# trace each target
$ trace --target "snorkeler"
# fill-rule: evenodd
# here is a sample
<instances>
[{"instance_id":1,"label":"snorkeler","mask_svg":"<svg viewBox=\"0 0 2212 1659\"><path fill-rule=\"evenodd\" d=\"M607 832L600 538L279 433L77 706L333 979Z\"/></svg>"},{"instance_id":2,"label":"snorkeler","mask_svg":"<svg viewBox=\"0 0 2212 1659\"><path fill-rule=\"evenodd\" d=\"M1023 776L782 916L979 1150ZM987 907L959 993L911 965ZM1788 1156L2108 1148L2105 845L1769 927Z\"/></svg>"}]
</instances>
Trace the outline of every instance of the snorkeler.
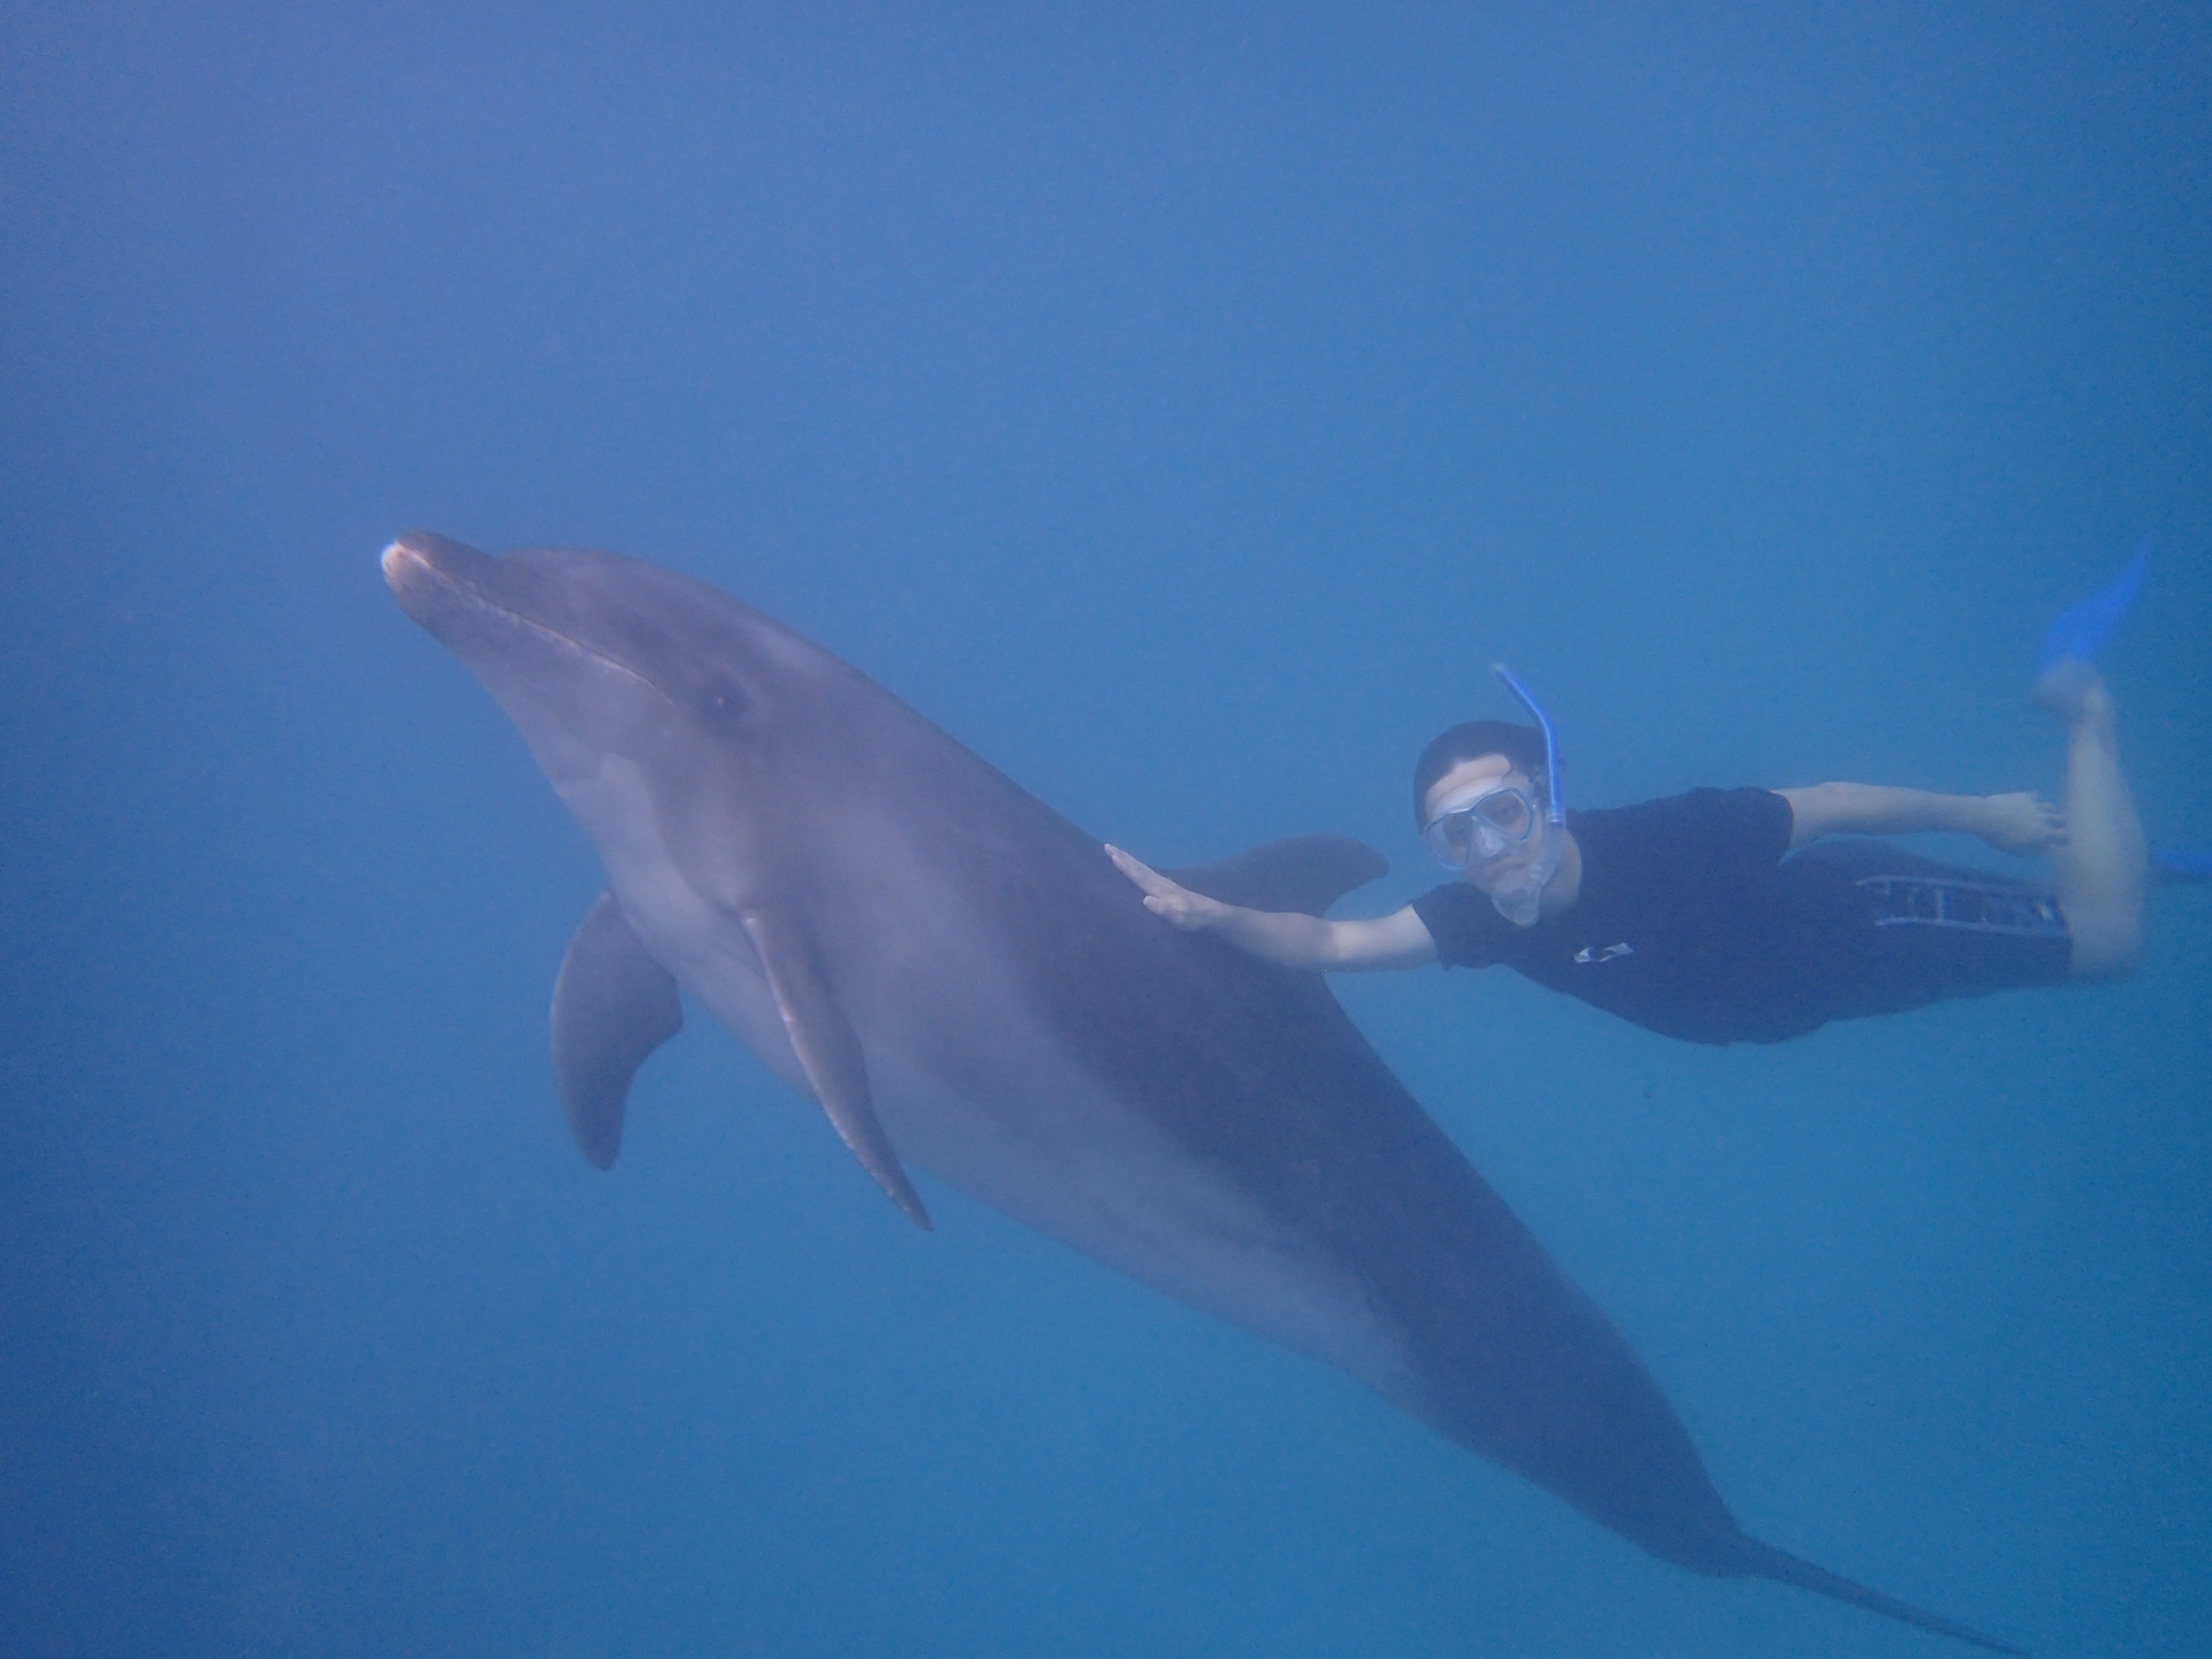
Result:
<instances>
[{"instance_id":1,"label":"snorkeler","mask_svg":"<svg viewBox=\"0 0 2212 1659\"><path fill-rule=\"evenodd\" d=\"M1340 921L1243 908L1194 893L1115 848L1106 849L1154 912L1182 929L1212 933L1281 966L1323 971L1499 963L1661 1034L1700 1042L1780 1042L1828 1023L2006 988L2131 974L2140 952L2149 854L2118 761L2113 703L2092 665L2093 653L2131 599L2145 560L2140 551L2118 578L2059 621L2046 641L2033 695L2068 729L2063 811L2033 793L1958 796L1844 782L1786 789L1705 789L1627 807L1566 812L1555 734L1533 696L1503 666L1494 671L1536 724L1477 720L1452 727L1429 744L1414 769L1415 819L1430 853L1458 878L1381 919ZM1975 870L1946 866L1869 837L1929 831L1965 832L2014 856L2049 854L2049 890Z\"/></svg>"}]
</instances>

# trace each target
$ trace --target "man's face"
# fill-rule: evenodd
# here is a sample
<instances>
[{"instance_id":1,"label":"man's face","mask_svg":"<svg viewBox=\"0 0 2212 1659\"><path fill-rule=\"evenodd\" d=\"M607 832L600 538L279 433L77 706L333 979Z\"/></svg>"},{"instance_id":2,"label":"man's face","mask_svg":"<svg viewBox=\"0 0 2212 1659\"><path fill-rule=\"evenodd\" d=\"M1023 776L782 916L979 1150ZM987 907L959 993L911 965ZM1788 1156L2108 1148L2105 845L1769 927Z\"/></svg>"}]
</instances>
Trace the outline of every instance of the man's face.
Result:
<instances>
[{"instance_id":1,"label":"man's face","mask_svg":"<svg viewBox=\"0 0 2212 1659\"><path fill-rule=\"evenodd\" d=\"M1517 788L1535 799L1535 792L1528 775L1501 754L1490 754L1462 761L1432 785L1424 802L1424 821L1432 821L1441 805L1455 799L1503 788ZM1507 848L1494 859L1474 858L1462 873L1464 879L1488 895L1509 875L1529 866L1540 854L1550 829L1540 817L1526 841Z\"/></svg>"}]
</instances>

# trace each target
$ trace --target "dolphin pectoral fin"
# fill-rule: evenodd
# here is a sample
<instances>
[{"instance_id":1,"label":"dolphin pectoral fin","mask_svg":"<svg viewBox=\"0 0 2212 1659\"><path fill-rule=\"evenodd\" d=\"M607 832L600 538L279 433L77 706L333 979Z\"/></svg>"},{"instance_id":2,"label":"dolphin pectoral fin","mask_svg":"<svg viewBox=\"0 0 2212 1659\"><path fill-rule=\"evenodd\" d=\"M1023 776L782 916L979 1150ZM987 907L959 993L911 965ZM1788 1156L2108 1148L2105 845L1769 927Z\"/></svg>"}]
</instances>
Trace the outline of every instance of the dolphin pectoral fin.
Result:
<instances>
[{"instance_id":1,"label":"dolphin pectoral fin","mask_svg":"<svg viewBox=\"0 0 2212 1659\"><path fill-rule=\"evenodd\" d=\"M573 1135L586 1158L601 1170L611 1166L619 1152L626 1097L637 1069L652 1052L682 1029L683 1014L677 981L647 952L623 918L611 894L603 894L587 914L568 945L556 983L551 1008L551 1041L556 1084Z\"/></svg>"},{"instance_id":2,"label":"dolphin pectoral fin","mask_svg":"<svg viewBox=\"0 0 2212 1659\"><path fill-rule=\"evenodd\" d=\"M1346 893L1388 872L1389 864L1382 855L1357 840L1334 835L1309 835L1273 842L1213 863L1164 872L1182 886L1225 903L1265 911L1300 913L1319 916Z\"/></svg>"},{"instance_id":3,"label":"dolphin pectoral fin","mask_svg":"<svg viewBox=\"0 0 2212 1659\"><path fill-rule=\"evenodd\" d=\"M817 1102L854 1158L900 1208L920 1226L929 1231L933 1225L877 1119L860 1042L800 938L766 913L752 909L743 913L742 923L758 955L794 1053Z\"/></svg>"}]
</instances>

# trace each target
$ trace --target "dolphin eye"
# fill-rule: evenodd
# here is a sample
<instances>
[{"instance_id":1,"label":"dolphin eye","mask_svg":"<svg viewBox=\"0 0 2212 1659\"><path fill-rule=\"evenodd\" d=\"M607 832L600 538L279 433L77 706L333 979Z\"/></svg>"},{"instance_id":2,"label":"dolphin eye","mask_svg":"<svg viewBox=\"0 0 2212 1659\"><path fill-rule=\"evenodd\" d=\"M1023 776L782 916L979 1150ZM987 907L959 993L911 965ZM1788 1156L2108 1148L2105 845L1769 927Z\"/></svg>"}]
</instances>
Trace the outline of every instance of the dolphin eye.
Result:
<instances>
[{"instance_id":1,"label":"dolphin eye","mask_svg":"<svg viewBox=\"0 0 2212 1659\"><path fill-rule=\"evenodd\" d=\"M706 724L715 728L733 727L742 720L749 707L750 701L741 688L728 680L709 684L704 690L700 702L700 713Z\"/></svg>"}]
</instances>

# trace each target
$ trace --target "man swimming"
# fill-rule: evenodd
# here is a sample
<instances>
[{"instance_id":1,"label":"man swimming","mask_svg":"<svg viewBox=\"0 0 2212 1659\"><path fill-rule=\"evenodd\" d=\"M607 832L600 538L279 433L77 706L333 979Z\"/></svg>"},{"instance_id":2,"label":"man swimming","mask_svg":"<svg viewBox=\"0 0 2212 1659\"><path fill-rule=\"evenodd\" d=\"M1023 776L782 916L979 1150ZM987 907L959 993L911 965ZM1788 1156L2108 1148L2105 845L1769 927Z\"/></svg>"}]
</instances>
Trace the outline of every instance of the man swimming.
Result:
<instances>
[{"instance_id":1,"label":"man swimming","mask_svg":"<svg viewBox=\"0 0 2212 1659\"><path fill-rule=\"evenodd\" d=\"M1498 963L1662 1034L1699 1042L1779 1042L1827 1024L2007 988L2127 975L2138 958L2149 855L2118 762L2113 703L2087 659L2100 634L2045 661L2034 695L2068 727L2063 811L2033 793L1959 796L1846 782L1785 789L1706 789L1628 807L1567 813L1562 806L1556 740L1540 708L1510 672L1495 671L1537 720L1534 726L1486 720L1455 726L1429 744L1414 770L1414 810L1425 846L1457 878L1382 919L1338 921L1231 906L1191 891L1116 848L1106 849L1154 912L1184 930L1210 932L1281 966L1323 971ZM2048 891L1983 872L1946 866L1869 837L1928 831L1966 832L2017 857L2047 852L2053 878ZM2141 556L2121 578L2129 597L2141 574Z\"/></svg>"}]
</instances>

